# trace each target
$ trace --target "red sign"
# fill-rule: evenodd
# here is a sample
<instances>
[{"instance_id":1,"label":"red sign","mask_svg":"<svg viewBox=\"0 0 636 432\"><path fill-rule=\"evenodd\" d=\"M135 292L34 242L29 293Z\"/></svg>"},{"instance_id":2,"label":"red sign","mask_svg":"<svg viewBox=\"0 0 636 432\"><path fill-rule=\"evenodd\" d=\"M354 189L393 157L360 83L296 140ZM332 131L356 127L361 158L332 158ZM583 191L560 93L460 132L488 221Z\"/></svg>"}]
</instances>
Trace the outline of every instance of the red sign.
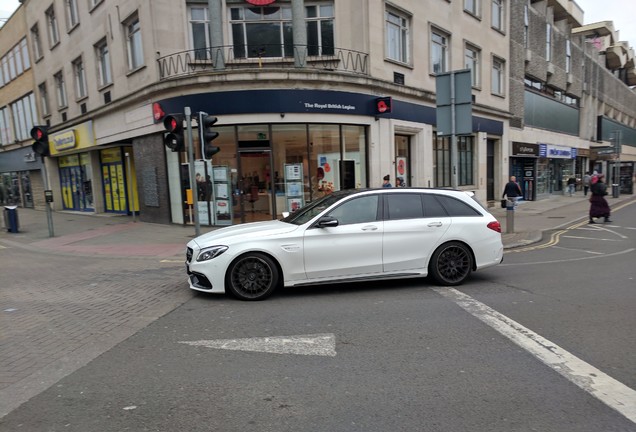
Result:
<instances>
[{"instance_id":1,"label":"red sign","mask_svg":"<svg viewBox=\"0 0 636 432\"><path fill-rule=\"evenodd\" d=\"M274 2L276 0L246 0L247 2L247 3L258 6L265 6L270 4Z\"/></svg>"}]
</instances>

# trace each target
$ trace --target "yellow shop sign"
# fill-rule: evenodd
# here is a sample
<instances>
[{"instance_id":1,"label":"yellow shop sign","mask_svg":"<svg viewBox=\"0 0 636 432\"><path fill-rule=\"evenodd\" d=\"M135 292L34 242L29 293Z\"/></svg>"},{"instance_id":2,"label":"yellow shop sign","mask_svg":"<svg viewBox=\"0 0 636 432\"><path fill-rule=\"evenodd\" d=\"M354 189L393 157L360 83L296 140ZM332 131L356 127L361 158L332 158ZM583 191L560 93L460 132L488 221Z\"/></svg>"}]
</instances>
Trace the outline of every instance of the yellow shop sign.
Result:
<instances>
[{"instance_id":1,"label":"yellow shop sign","mask_svg":"<svg viewBox=\"0 0 636 432\"><path fill-rule=\"evenodd\" d=\"M68 131L61 133L53 135L52 138L53 144L56 151L61 151L71 149L76 147L76 141L75 130L73 129Z\"/></svg>"}]
</instances>

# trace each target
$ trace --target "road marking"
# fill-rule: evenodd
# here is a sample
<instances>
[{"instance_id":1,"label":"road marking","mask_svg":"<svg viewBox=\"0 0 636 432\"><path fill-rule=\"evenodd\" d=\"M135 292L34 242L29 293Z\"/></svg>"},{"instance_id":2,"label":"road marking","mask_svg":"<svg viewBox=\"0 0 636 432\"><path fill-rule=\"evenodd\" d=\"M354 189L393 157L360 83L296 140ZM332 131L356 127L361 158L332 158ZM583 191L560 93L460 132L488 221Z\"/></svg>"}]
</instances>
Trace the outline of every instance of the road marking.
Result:
<instances>
[{"instance_id":1,"label":"road marking","mask_svg":"<svg viewBox=\"0 0 636 432\"><path fill-rule=\"evenodd\" d=\"M238 339L203 340L197 341L181 341L178 343L217 349L284 354L311 355L326 356L336 356L335 345L335 334L315 334L313 335L283 336L248 338Z\"/></svg>"},{"instance_id":2,"label":"road marking","mask_svg":"<svg viewBox=\"0 0 636 432\"><path fill-rule=\"evenodd\" d=\"M620 413L632 422L636 423L636 391L618 381L591 365L587 363L550 341L511 319L467 295L453 288L432 288L435 292L452 301L471 314L536 357L548 366L585 391Z\"/></svg>"},{"instance_id":3,"label":"road marking","mask_svg":"<svg viewBox=\"0 0 636 432\"><path fill-rule=\"evenodd\" d=\"M624 254L630 253L636 250L634 247L629 249L609 254L604 254L601 256L598 255L590 257L582 257L566 259L547 261L530 262L512 263L507 263L505 262L498 265L498 267L515 266L541 265L550 264L570 262L583 260L604 258L616 256Z\"/></svg>"},{"instance_id":4,"label":"road marking","mask_svg":"<svg viewBox=\"0 0 636 432\"><path fill-rule=\"evenodd\" d=\"M563 238L582 239L586 240L605 241L620 241L622 240L613 239L595 238L591 237L575 236L562 236Z\"/></svg>"},{"instance_id":5,"label":"road marking","mask_svg":"<svg viewBox=\"0 0 636 432\"><path fill-rule=\"evenodd\" d=\"M565 250L585 253L597 255L603 255L603 253L601 252L592 251L579 249L573 248L568 248L560 246L554 246L554 249Z\"/></svg>"}]
</instances>

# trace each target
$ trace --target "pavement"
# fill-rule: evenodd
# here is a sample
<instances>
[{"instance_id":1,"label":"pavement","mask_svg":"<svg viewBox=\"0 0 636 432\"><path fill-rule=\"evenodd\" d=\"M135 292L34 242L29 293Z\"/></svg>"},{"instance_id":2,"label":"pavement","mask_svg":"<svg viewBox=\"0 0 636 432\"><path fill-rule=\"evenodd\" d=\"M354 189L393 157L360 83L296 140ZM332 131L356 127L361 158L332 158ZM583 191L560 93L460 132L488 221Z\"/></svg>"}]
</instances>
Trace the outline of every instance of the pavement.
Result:
<instances>
[{"instance_id":1,"label":"pavement","mask_svg":"<svg viewBox=\"0 0 636 432\"><path fill-rule=\"evenodd\" d=\"M185 255L185 244L195 236L195 228L191 225L159 224L140 222L138 217L115 215L74 212L52 212L52 222L50 226L45 211L22 208L18 208L19 229L17 233L8 232L1 217L0 243L8 246L54 253L87 256L143 258L158 259L183 259ZM488 209L502 224L502 240L506 250L542 241L544 232L561 228L587 218L589 203L581 191L572 196L559 194L536 201L521 201L514 211L495 207ZM617 198L607 198L611 207L636 199L634 195L622 195ZM201 226L200 233L211 231L214 227ZM509 221L512 227L508 229Z\"/></svg>"}]
</instances>

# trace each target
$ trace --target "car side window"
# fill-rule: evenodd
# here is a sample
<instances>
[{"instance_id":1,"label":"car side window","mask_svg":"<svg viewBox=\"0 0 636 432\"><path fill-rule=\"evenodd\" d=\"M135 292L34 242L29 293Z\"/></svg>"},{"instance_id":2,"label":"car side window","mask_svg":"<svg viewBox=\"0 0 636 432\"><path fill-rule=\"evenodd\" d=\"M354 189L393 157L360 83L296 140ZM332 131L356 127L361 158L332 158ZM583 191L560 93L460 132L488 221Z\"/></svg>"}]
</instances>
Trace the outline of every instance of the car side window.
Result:
<instances>
[{"instance_id":1,"label":"car side window","mask_svg":"<svg viewBox=\"0 0 636 432\"><path fill-rule=\"evenodd\" d=\"M387 202L386 211L386 220L392 220L411 219L424 217L421 194L413 193L395 193L393 194L386 194L385 198Z\"/></svg>"},{"instance_id":2,"label":"car side window","mask_svg":"<svg viewBox=\"0 0 636 432\"><path fill-rule=\"evenodd\" d=\"M433 195L429 194L422 194L422 198L423 200L425 217L449 217L446 211L437 198Z\"/></svg>"},{"instance_id":3,"label":"car side window","mask_svg":"<svg viewBox=\"0 0 636 432\"><path fill-rule=\"evenodd\" d=\"M337 219L340 225L354 224L359 223L373 222L377 220L378 208L378 195L370 195L349 200L343 203L328 214Z\"/></svg>"},{"instance_id":4,"label":"car side window","mask_svg":"<svg viewBox=\"0 0 636 432\"><path fill-rule=\"evenodd\" d=\"M469 205L455 198L443 195L436 195L436 197L441 203L447 212L449 216L453 217L464 216L481 216L481 214L475 209Z\"/></svg>"}]
</instances>

